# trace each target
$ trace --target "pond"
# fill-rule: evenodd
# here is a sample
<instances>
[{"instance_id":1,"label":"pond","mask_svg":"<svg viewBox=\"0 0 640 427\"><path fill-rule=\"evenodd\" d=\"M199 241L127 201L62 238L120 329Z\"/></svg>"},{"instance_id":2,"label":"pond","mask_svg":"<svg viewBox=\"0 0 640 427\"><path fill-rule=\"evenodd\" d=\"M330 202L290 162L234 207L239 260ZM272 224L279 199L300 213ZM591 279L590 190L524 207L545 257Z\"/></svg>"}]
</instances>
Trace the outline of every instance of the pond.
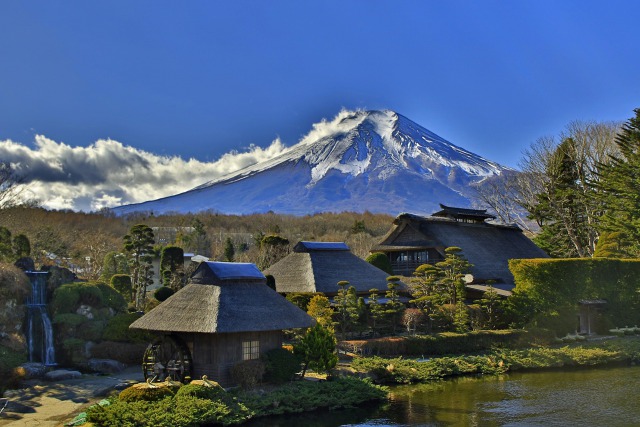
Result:
<instances>
[{"instance_id":1,"label":"pond","mask_svg":"<svg viewBox=\"0 0 640 427\"><path fill-rule=\"evenodd\" d=\"M640 381L640 367L615 367L617 368L519 373L492 377L466 377L426 384L391 387L391 402L348 410L325 411L257 420L246 425L252 427L276 427L397 426L625 426L640 425L640 400L638 396Z\"/></svg>"}]
</instances>

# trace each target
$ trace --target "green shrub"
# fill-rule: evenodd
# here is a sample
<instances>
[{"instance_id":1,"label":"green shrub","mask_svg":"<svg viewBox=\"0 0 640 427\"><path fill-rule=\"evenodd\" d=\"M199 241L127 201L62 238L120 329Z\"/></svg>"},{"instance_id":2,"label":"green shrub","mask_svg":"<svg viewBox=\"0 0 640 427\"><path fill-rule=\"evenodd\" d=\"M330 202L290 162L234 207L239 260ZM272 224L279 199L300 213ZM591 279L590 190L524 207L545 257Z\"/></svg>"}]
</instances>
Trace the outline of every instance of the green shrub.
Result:
<instances>
[{"instance_id":1,"label":"green shrub","mask_svg":"<svg viewBox=\"0 0 640 427\"><path fill-rule=\"evenodd\" d=\"M76 327L81 324L86 322L89 320L87 317L80 314L72 313L61 313L55 315L53 319L53 323L56 324L63 325L69 327Z\"/></svg>"},{"instance_id":2,"label":"green shrub","mask_svg":"<svg viewBox=\"0 0 640 427\"><path fill-rule=\"evenodd\" d=\"M97 308L103 307L103 294L99 284L88 282L79 282L62 285L55 290L51 303L52 310L54 314L71 313L75 312L80 305L88 305Z\"/></svg>"},{"instance_id":3,"label":"green shrub","mask_svg":"<svg viewBox=\"0 0 640 427\"><path fill-rule=\"evenodd\" d=\"M13 350L3 346L0 346L0 397L7 387L12 387L17 386L21 376L21 373L18 369L19 366L27 361L27 356L25 352Z\"/></svg>"},{"instance_id":4,"label":"green shrub","mask_svg":"<svg viewBox=\"0 0 640 427\"><path fill-rule=\"evenodd\" d=\"M127 313L117 315L108 321L102 336L103 340L113 341L138 343L151 341L152 335L145 331L133 329L129 329L129 325L142 315L138 313Z\"/></svg>"},{"instance_id":5,"label":"green shrub","mask_svg":"<svg viewBox=\"0 0 640 427\"><path fill-rule=\"evenodd\" d=\"M174 294L174 291L170 288L166 286L163 286L159 288L154 292L154 296L158 301L162 302L164 301Z\"/></svg>"},{"instance_id":6,"label":"green shrub","mask_svg":"<svg viewBox=\"0 0 640 427\"><path fill-rule=\"evenodd\" d=\"M105 326L106 322L99 320L95 320L86 322L78 326L76 333L77 337L86 341L99 341L103 333Z\"/></svg>"},{"instance_id":7,"label":"green shrub","mask_svg":"<svg viewBox=\"0 0 640 427\"><path fill-rule=\"evenodd\" d=\"M197 384L188 384L183 386L177 391L176 396L177 399L187 396L199 398L203 399L216 400L222 399L227 397L227 394L223 388L215 383L211 382L214 386L209 386Z\"/></svg>"},{"instance_id":8,"label":"green shrub","mask_svg":"<svg viewBox=\"0 0 640 427\"><path fill-rule=\"evenodd\" d=\"M235 395L222 392L221 399L213 400L203 397L200 393L210 393L199 388L203 386L192 387L188 385L179 389L175 396L166 396L160 400L151 401L143 400L125 401L121 399L114 399L110 405L95 405L87 409L87 420L98 426L170 426L174 427L205 425L222 425L239 424L255 417L280 414L295 413L323 408L333 409L352 406L368 401L385 399L389 392L383 387L374 385L370 382L354 378L341 378L334 381L318 382L313 383L304 381L290 383L265 393L258 393L246 391L237 391Z\"/></svg>"},{"instance_id":9,"label":"green shrub","mask_svg":"<svg viewBox=\"0 0 640 427\"><path fill-rule=\"evenodd\" d=\"M252 388L256 386L261 381L265 371L265 364L259 360L245 360L234 365L231 369L231 375L234 381L241 387L245 389Z\"/></svg>"},{"instance_id":10,"label":"green shrub","mask_svg":"<svg viewBox=\"0 0 640 427\"><path fill-rule=\"evenodd\" d=\"M91 347L91 356L95 358L110 359L117 360L128 365L140 365L143 359L144 353L149 343L132 343L108 341L103 341Z\"/></svg>"},{"instance_id":11,"label":"green shrub","mask_svg":"<svg viewBox=\"0 0 640 427\"><path fill-rule=\"evenodd\" d=\"M391 263L388 258L386 254L379 252L375 252L377 253L370 254L365 260L369 263L390 275L392 275L393 271Z\"/></svg>"},{"instance_id":12,"label":"green shrub","mask_svg":"<svg viewBox=\"0 0 640 427\"><path fill-rule=\"evenodd\" d=\"M266 352L262 357L265 367L264 381L276 384L284 383L293 379L296 373L300 371L302 362L301 358L293 354L292 352L282 348L278 348Z\"/></svg>"},{"instance_id":13,"label":"green shrub","mask_svg":"<svg viewBox=\"0 0 640 427\"><path fill-rule=\"evenodd\" d=\"M161 383L151 386L144 384L137 384L122 390L118 396L118 399L125 402L140 401L149 401L153 402L161 400L166 397L175 395L179 386L172 386L166 383Z\"/></svg>"},{"instance_id":14,"label":"green shrub","mask_svg":"<svg viewBox=\"0 0 640 427\"><path fill-rule=\"evenodd\" d=\"M55 314L70 313L75 313L75 312L79 305L80 295L80 290L74 283L63 285L55 290L50 305L51 305L51 309Z\"/></svg>"},{"instance_id":15,"label":"green shrub","mask_svg":"<svg viewBox=\"0 0 640 427\"><path fill-rule=\"evenodd\" d=\"M113 309L117 313L121 313L126 311L127 304L124 297L114 288L103 283L98 283L97 286L100 290L102 295L101 299L104 306Z\"/></svg>"}]
</instances>

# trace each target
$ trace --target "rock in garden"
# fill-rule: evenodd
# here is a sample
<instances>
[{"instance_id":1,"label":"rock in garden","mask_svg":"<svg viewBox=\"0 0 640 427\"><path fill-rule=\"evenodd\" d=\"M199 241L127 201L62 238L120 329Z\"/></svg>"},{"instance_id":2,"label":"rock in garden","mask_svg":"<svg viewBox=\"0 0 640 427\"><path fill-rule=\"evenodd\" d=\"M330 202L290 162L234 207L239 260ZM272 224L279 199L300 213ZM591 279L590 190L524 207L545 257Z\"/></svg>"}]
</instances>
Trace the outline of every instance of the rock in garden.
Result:
<instances>
[{"instance_id":1,"label":"rock in garden","mask_svg":"<svg viewBox=\"0 0 640 427\"><path fill-rule=\"evenodd\" d=\"M110 359L89 359L88 364L90 370L95 372L102 373L108 373L108 374L120 372L126 368L126 365L118 361Z\"/></svg>"},{"instance_id":2,"label":"rock in garden","mask_svg":"<svg viewBox=\"0 0 640 427\"><path fill-rule=\"evenodd\" d=\"M25 374L24 379L29 379L42 378L46 373L48 368L42 363L29 362L21 365L20 367L23 369Z\"/></svg>"},{"instance_id":3,"label":"rock in garden","mask_svg":"<svg viewBox=\"0 0 640 427\"><path fill-rule=\"evenodd\" d=\"M83 375L79 371L69 370L60 369L60 370L51 371L45 374L44 378L49 381L59 381L79 378Z\"/></svg>"}]
</instances>

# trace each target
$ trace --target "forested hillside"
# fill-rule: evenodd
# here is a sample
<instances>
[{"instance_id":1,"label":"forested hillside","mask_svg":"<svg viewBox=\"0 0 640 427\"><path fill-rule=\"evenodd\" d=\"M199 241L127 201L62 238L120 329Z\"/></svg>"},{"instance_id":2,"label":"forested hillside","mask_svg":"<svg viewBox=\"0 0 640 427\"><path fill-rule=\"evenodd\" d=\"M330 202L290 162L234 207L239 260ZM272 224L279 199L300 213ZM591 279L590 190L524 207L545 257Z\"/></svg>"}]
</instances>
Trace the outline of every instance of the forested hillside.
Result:
<instances>
[{"instance_id":1,"label":"forested hillside","mask_svg":"<svg viewBox=\"0 0 640 427\"><path fill-rule=\"evenodd\" d=\"M264 236L277 235L289 241L291 247L300 240L345 241L356 255L364 258L368 255L370 247L390 228L393 217L388 215L364 213L327 213L304 216L281 215L272 213L239 216L210 213L179 215L149 216L141 214L118 217L94 213L90 214L67 211L49 211L41 208L15 207L0 210L0 226L9 230L12 235L25 234L31 243L31 254L37 265L56 264L72 267L82 277L92 279L100 276L104 257L109 252L123 250L123 238L134 224L146 224L154 230L158 253L161 246L175 245L182 247L185 252L196 253L218 260L226 260L230 242L233 248L233 260L241 262L257 262L260 255L257 244Z\"/></svg>"}]
</instances>

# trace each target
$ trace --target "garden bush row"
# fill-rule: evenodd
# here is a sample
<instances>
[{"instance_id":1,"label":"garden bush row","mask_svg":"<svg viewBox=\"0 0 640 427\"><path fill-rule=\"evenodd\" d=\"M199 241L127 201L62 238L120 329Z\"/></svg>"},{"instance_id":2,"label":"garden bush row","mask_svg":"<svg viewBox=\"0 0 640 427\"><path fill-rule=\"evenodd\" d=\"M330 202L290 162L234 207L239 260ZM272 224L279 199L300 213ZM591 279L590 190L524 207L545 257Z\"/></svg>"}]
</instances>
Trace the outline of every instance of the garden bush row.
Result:
<instances>
[{"instance_id":1,"label":"garden bush row","mask_svg":"<svg viewBox=\"0 0 640 427\"><path fill-rule=\"evenodd\" d=\"M398 337L389 337L367 340L353 340L340 342L341 350L367 356L371 355L388 356L400 355L419 356L431 356L451 354L472 353L489 350L495 347L520 348L528 346L533 343L540 344L547 344L553 341L553 334L543 330L488 330L484 331L474 331L466 333L458 333L448 332L429 335Z\"/></svg>"}]
</instances>

